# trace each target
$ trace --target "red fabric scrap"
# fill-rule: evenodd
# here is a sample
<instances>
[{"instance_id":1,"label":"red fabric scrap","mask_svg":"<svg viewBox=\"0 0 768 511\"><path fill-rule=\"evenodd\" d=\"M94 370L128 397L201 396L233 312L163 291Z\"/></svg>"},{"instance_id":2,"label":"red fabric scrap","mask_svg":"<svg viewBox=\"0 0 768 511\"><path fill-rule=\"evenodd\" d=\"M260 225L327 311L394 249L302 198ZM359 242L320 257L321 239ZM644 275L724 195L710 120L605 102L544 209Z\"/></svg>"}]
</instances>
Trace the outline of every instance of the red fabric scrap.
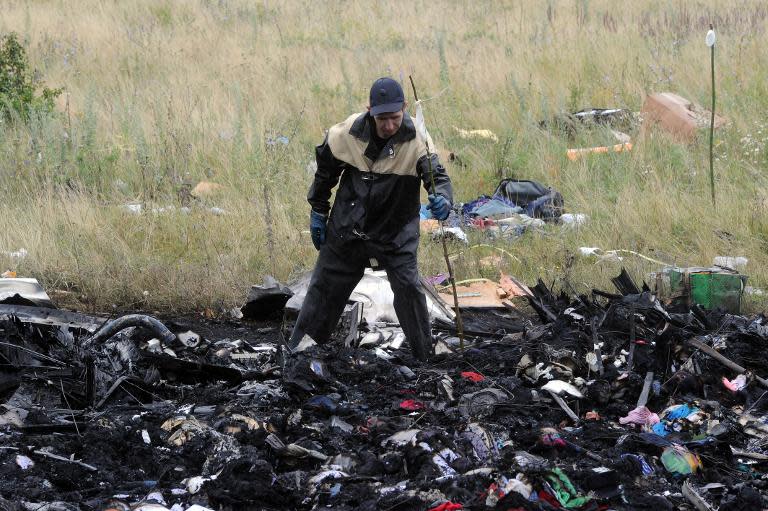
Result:
<instances>
[{"instance_id":1,"label":"red fabric scrap","mask_svg":"<svg viewBox=\"0 0 768 511\"><path fill-rule=\"evenodd\" d=\"M541 443L546 446L553 447L566 447L566 442L560 437L558 433L548 433L541 436Z\"/></svg>"},{"instance_id":2,"label":"red fabric scrap","mask_svg":"<svg viewBox=\"0 0 768 511\"><path fill-rule=\"evenodd\" d=\"M474 227L480 230L483 230L489 227L497 225L492 219L482 218L474 218L471 222Z\"/></svg>"},{"instance_id":3,"label":"red fabric scrap","mask_svg":"<svg viewBox=\"0 0 768 511\"><path fill-rule=\"evenodd\" d=\"M498 487L497 483L491 483L487 491L487 495L495 494L499 499L503 498L505 496L505 492Z\"/></svg>"},{"instance_id":4,"label":"red fabric scrap","mask_svg":"<svg viewBox=\"0 0 768 511\"><path fill-rule=\"evenodd\" d=\"M461 377L465 379L469 380L473 382L479 382L484 380L485 379L483 375L476 372L470 371L460 372Z\"/></svg>"},{"instance_id":5,"label":"red fabric scrap","mask_svg":"<svg viewBox=\"0 0 768 511\"><path fill-rule=\"evenodd\" d=\"M463 509L463 505L459 503L454 503L449 501L441 504L428 510L429 511L451 511L456 510Z\"/></svg>"},{"instance_id":6,"label":"red fabric scrap","mask_svg":"<svg viewBox=\"0 0 768 511\"><path fill-rule=\"evenodd\" d=\"M556 497L541 489L538 493L539 499L546 502L551 505L557 509L563 509Z\"/></svg>"},{"instance_id":7,"label":"red fabric scrap","mask_svg":"<svg viewBox=\"0 0 768 511\"><path fill-rule=\"evenodd\" d=\"M412 411L421 410L425 408L424 403L412 399L408 399L401 402L400 404L400 408L405 410Z\"/></svg>"}]
</instances>

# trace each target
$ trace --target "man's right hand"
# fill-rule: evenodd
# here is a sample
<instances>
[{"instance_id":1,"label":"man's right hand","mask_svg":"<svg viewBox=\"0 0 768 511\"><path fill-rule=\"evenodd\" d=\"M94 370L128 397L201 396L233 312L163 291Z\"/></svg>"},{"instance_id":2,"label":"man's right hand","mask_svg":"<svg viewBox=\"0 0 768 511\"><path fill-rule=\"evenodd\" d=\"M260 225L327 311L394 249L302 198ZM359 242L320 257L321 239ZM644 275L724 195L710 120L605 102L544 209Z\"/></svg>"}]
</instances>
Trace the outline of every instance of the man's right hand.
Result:
<instances>
[{"instance_id":1,"label":"man's right hand","mask_svg":"<svg viewBox=\"0 0 768 511\"><path fill-rule=\"evenodd\" d=\"M310 216L310 230L312 241L316 249L320 250L325 243L326 239L327 217L312 210Z\"/></svg>"}]
</instances>

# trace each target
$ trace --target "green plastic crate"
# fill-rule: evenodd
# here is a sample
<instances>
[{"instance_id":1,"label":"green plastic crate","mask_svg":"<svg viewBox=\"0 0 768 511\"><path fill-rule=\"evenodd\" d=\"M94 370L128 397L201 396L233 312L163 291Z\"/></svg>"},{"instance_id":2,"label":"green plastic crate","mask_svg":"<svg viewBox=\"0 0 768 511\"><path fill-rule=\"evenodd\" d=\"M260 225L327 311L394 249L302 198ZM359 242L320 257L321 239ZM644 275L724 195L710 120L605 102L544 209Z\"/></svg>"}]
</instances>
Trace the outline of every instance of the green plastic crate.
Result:
<instances>
[{"instance_id":1,"label":"green plastic crate","mask_svg":"<svg viewBox=\"0 0 768 511\"><path fill-rule=\"evenodd\" d=\"M673 298L684 298L689 305L697 304L708 309L720 308L730 313L739 314L741 309L741 301L747 277L735 272L716 267L714 268L673 268L669 270L669 278L670 290Z\"/></svg>"}]
</instances>

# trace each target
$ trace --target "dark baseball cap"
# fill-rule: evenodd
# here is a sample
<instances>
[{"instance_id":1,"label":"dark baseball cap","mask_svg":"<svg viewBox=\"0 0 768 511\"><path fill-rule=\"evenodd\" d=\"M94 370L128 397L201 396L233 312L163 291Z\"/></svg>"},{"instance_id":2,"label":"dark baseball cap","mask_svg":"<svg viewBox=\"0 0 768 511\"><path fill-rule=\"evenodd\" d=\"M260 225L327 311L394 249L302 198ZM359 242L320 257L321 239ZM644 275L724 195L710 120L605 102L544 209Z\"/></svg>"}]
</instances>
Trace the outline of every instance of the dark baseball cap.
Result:
<instances>
[{"instance_id":1,"label":"dark baseball cap","mask_svg":"<svg viewBox=\"0 0 768 511\"><path fill-rule=\"evenodd\" d=\"M398 82L391 78L385 77L376 80L371 87L370 92L370 115L377 116L386 113L396 112L402 110L405 101L403 89Z\"/></svg>"}]
</instances>

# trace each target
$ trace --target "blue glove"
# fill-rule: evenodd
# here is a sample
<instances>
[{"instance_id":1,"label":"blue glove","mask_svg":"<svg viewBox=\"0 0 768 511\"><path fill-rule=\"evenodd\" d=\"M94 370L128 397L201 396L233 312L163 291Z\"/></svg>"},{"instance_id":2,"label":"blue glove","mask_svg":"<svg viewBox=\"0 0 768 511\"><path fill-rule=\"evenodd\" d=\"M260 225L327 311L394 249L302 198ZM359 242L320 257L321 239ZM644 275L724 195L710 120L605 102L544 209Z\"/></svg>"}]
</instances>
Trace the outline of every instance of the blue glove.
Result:
<instances>
[{"instance_id":1,"label":"blue glove","mask_svg":"<svg viewBox=\"0 0 768 511\"><path fill-rule=\"evenodd\" d=\"M312 210L310 216L310 230L312 241L316 249L320 250L321 246L325 244L326 239L327 217Z\"/></svg>"},{"instance_id":2,"label":"blue glove","mask_svg":"<svg viewBox=\"0 0 768 511\"><path fill-rule=\"evenodd\" d=\"M433 216L437 219L441 221L446 219L449 215L450 211L450 204L446 198L441 195L430 194L428 195L429 203L428 208L431 212Z\"/></svg>"}]
</instances>

